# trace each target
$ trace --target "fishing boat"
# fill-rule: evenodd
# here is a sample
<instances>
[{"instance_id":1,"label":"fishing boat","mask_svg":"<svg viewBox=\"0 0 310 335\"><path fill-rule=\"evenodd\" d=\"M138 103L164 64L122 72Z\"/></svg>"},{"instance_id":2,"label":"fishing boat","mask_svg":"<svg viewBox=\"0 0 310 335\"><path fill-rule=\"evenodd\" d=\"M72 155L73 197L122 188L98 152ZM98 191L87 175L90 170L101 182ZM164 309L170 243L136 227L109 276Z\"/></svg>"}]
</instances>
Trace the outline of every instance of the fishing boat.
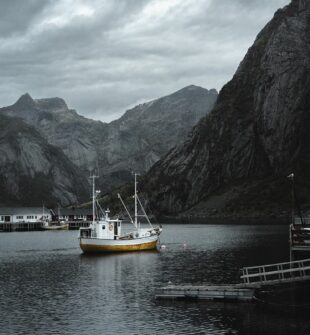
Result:
<instances>
[{"instance_id":1,"label":"fishing boat","mask_svg":"<svg viewBox=\"0 0 310 335\"><path fill-rule=\"evenodd\" d=\"M161 227L153 227L145 211L137 194L137 174L135 174L135 184L134 205L135 209L134 218L132 217L119 193L118 196L133 226L133 230L128 233L122 233L122 222L119 218L113 219L109 217L110 210L103 211L97 199L97 195L101 191L95 191L95 180L98 176L91 176L92 182L92 190L93 220L89 227L80 229L79 239L80 247L84 253L96 253L123 252L149 250L156 248L162 229ZM149 225L147 228L142 228L139 219L140 217L144 217ZM138 207L139 207L142 214L138 214Z\"/></svg>"},{"instance_id":2,"label":"fishing boat","mask_svg":"<svg viewBox=\"0 0 310 335\"><path fill-rule=\"evenodd\" d=\"M52 222L49 220L47 215L45 215L45 207L43 203L42 217L38 220L42 222L42 229L47 230L53 230L51 231L60 230L68 230L69 228L69 224L64 222L65 221L53 222Z\"/></svg>"},{"instance_id":3,"label":"fishing boat","mask_svg":"<svg viewBox=\"0 0 310 335\"><path fill-rule=\"evenodd\" d=\"M64 222L59 222L53 223L46 221L44 221L42 227L45 230L53 230L51 231L60 230L68 230L69 228L69 224Z\"/></svg>"}]
</instances>

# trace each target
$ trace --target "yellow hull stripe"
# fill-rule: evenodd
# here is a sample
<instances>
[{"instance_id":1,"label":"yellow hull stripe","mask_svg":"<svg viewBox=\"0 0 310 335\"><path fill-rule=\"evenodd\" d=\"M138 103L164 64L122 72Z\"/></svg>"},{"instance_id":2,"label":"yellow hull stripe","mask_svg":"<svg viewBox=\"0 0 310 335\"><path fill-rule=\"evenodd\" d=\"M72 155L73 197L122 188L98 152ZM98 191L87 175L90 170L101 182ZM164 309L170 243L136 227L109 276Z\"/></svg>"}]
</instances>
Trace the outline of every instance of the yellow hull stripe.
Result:
<instances>
[{"instance_id":1,"label":"yellow hull stripe","mask_svg":"<svg viewBox=\"0 0 310 335\"><path fill-rule=\"evenodd\" d=\"M148 250L155 249L157 244L157 241L152 241L152 242L130 245L98 245L84 244L80 244L81 249L85 252L124 252L133 251Z\"/></svg>"}]
</instances>

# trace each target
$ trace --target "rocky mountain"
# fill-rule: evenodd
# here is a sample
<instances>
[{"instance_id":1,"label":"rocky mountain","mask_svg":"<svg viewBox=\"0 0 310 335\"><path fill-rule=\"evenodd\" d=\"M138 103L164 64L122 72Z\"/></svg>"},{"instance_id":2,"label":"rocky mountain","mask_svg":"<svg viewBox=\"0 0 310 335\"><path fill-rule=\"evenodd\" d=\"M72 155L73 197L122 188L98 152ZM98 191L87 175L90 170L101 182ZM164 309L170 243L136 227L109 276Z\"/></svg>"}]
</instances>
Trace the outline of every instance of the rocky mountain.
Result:
<instances>
[{"instance_id":1,"label":"rocky mountain","mask_svg":"<svg viewBox=\"0 0 310 335\"><path fill-rule=\"evenodd\" d=\"M86 178L77 171L76 168L64 154L61 150L51 145L42 137L38 131L18 118L0 115L0 204L11 205L21 204L26 205L36 205L40 206L44 201L47 206L55 205L59 202L63 205L78 203L83 200L88 199L89 195L88 184Z\"/></svg>"},{"instance_id":2,"label":"rocky mountain","mask_svg":"<svg viewBox=\"0 0 310 335\"><path fill-rule=\"evenodd\" d=\"M159 213L201 216L219 213L254 215L258 211L268 214L279 213L286 208L289 212L290 185L286 176L294 171L301 201L306 204L310 199L310 7L310 0L293 0L289 5L277 11L272 19L259 34L232 78L222 89L213 110L195 127L190 138L181 145L174 148L161 160L157 162L142 181L142 186L151 201L152 207Z\"/></svg>"},{"instance_id":3,"label":"rocky mountain","mask_svg":"<svg viewBox=\"0 0 310 335\"><path fill-rule=\"evenodd\" d=\"M34 99L28 94L23 95L14 105L0 109L0 114L20 118L29 125L33 126L49 144L62 150L65 156L87 177L92 170L99 170L100 178L99 182L102 190L107 191L131 179L131 171L144 173L176 144L184 140L192 127L213 108L218 94L214 89L208 90L195 86L189 86L168 96L146 103L139 105L128 111L119 119L108 124L98 121L91 120L83 117L67 107L66 103L61 98L41 99Z\"/></svg>"}]
</instances>

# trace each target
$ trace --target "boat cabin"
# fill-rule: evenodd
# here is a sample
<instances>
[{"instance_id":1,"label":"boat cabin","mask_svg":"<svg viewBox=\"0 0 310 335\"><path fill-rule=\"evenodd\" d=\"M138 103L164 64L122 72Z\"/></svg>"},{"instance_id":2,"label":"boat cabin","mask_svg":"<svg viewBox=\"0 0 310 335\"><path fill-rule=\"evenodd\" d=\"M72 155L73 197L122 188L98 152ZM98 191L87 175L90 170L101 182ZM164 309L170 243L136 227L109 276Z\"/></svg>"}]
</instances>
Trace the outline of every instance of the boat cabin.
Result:
<instances>
[{"instance_id":1,"label":"boat cabin","mask_svg":"<svg viewBox=\"0 0 310 335\"><path fill-rule=\"evenodd\" d=\"M104 219L101 219L93 222L89 227L85 228L80 228L80 237L87 238L92 238L109 239L113 240L118 239L121 235L121 220L117 219L109 219L108 212L110 211L106 211L106 215Z\"/></svg>"}]
</instances>

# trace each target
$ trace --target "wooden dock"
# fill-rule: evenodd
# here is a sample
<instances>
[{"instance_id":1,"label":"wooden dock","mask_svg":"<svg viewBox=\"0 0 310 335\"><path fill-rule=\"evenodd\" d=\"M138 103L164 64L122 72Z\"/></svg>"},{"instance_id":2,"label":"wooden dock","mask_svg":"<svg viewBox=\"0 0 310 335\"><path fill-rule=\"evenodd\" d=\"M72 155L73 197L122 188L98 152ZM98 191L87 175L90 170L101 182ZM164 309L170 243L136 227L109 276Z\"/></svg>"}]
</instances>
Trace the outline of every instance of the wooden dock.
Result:
<instances>
[{"instance_id":1,"label":"wooden dock","mask_svg":"<svg viewBox=\"0 0 310 335\"><path fill-rule=\"evenodd\" d=\"M157 289L155 293L155 299L172 299L209 300L226 301L249 302L255 300L255 294L264 286L270 286L310 280L310 258L298 261L265 265L241 268L242 274L240 278L244 281L238 284L216 285L202 285L198 286L186 285L170 285Z\"/></svg>"},{"instance_id":2,"label":"wooden dock","mask_svg":"<svg viewBox=\"0 0 310 335\"><path fill-rule=\"evenodd\" d=\"M160 288L155 291L155 298L158 299L189 300L202 300L225 301L230 301L249 302L253 301L256 287L244 287L238 284L234 285L203 285L199 286L185 285L181 286L175 285L169 285L165 287Z\"/></svg>"},{"instance_id":3,"label":"wooden dock","mask_svg":"<svg viewBox=\"0 0 310 335\"><path fill-rule=\"evenodd\" d=\"M10 232L35 231L39 231L44 230L43 227L43 222L6 222L4 223L0 223L0 232ZM80 220L82 221L65 221L67 222L64 222L69 224L69 230L76 230L80 228L81 227L87 227L90 225L91 221L84 221ZM53 222L50 223L53 224Z\"/></svg>"}]
</instances>

